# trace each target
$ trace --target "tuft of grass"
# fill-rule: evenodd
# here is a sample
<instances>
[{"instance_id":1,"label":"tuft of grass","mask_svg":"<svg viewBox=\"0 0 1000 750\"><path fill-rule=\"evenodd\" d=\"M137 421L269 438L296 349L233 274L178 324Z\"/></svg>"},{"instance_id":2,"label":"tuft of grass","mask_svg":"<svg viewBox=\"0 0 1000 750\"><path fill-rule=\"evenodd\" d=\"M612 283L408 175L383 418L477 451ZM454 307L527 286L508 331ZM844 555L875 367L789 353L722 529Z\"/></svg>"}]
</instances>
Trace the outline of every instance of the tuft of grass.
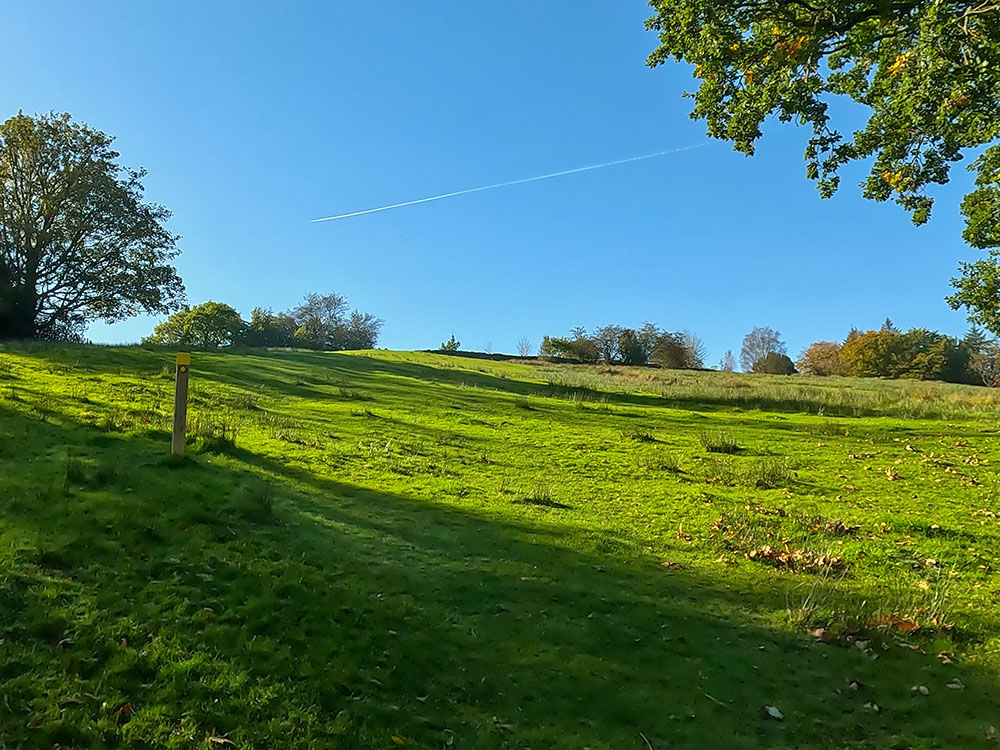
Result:
<instances>
[{"instance_id":1,"label":"tuft of grass","mask_svg":"<svg viewBox=\"0 0 1000 750\"><path fill-rule=\"evenodd\" d=\"M737 474L740 483L747 486L763 489L768 489L784 485L788 482L792 475L791 462L787 457L780 458L765 458L754 461L741 467Z\"/></svg>"},{"instance_id":2,"label":"tuft of grass","mask_svg":"<svg viewBox=\"0 0 1000 750\"><path fill-rule=\"evenodd\" d=\"M199 425L187 438L188 447L194 453L228 454L232 455L237 453L236 438L236 427L226 423Z\"/></svg>"},{"instance_id":3,"label":"tuft of grass","mask_svg":"<svg viewBox=\"0 0 1000 750\"><path fill-rule=\"evenodd\" d=\"M550 487L546 484L539 483L533 486L529 492L514 502L521 504L527 504L550 508L563 509L570 509L571 506L558 501L554 497Z\"/></svg>"},{"instance_id":4,"label":"tuft of grass","mask_svg":"<svg viewBox=\"0 0 1000 750\"><path fill-rule=\"evenodd\" d=\"M712 431L704 431L699 434L699 441L704 449L709 453L734 454L740 451L741 447L736 438L732 433L722 430L716 430Z\"/></svg>"},{"instance_id":5,"label":"tuft of grass","mask_svg":"<svg viewBox=\"0 0 1000 750\"><path fill-rule=\"evenodd\" d=\"M65 479L68 484L81 485L87 483L87 474L86 467L83 461L76 457L68 457L65 468Z\"/></svg>"},{"instance_id":6,"label":"tuft of grass","mask_svg":"<svg viewBox=\"0 0 1000 750\"><path fill-rule=\"evenodd\" d=\"M848 436L850 433L847 427L839 423L829 420L819 424L810 424L806 429L810 435L822 437L825 436Z\"/></svg>"},{"instance_id":7,"label":"tuft of grass","mask_svg":"<svg viewBox=\"0 0 1000 750\"><path fill-rule=\"evenodd\" d=\"M638 442L656 442L656 438L654 432L646 428L634 425L623 431L622 435L626 439L632 440Z\"/></svg>"},{"instance_id":8,"label":"tuft of grass","mask_svg":"<svg viewBox=\"0 0 1000 750\"><path fill-rule=\"evenodd\" d=\"M530 402L527 398L518 398L514 400L514 406L519 409L527 411L535 411L535 408Z\"/></svg>"},{"instance_id":9,"label":"tuft of grass","mask_svg":"<svg viewBox=\"0 0 1000 750\"><path fill-rule=\"evenodd\" d=\"M94 472L93 484L98 487L106 486L115 483L120 478L120 472L116 462L109 458L106 458L99 463Z\"/></svg>"},{"instance_id":10,"label":"tuft of grass","mask_svg":"<svg viewBox=\"0 0 1000 750\"><path fill-rule=\"evenodd\" d=\"M681 473L681 458L676 454L671 452L661 451L643 456L641 460L641 465L647 469L654 471L666 471L676 473Z\"/></svg>"},{"instance_id":11,"label":"tuft of grass","mask_svg":"<svg viewBox=\"0 0 1000 750\"><path fill-rule=\"evenodd\" d=\"M244 488L238 497L237 506L238 511L251 520L262 522L274 522L274 497L272 485L266 481L254 480L250 485Z\"/></svg>"}]
</instances>

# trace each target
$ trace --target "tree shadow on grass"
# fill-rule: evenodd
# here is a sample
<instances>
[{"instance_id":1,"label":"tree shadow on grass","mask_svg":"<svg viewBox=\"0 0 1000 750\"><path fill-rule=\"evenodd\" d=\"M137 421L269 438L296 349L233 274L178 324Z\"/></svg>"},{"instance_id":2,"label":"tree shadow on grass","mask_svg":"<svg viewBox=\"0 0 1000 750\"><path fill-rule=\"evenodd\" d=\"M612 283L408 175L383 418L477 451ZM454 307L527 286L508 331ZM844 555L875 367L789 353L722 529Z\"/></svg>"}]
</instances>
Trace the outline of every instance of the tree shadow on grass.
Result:
<instances>
[{"instance_id":1,"label":"tree shadow on grass","mask_svg":"<svg viewBox=\"0 0 1000 750\"><path fill-rule=\"evenodd\" d=\"M204 352L196 355L191 370L226 384L251 390L264 389L288 396L323 396L317 387L343 384L348 387L369 388L387 398L393 395L383 376L387 375L432 384L458 386L507 393L519 397L536 396L624 406L657 407L702 412L738 410L820 414L830 417L853 418L897 415L894 408L853 403L833 404L817 393L786 396L773 396L754 393L745 395L735 390L727 394L688 394L672 390L666 384L662 395L500 377L490 373L462 367L435 366L365 355L297 350L246 350L229 352ZM54 367L82 367L96 371L114 372L124 368L155 373L173 363L172 351L134 347L115 348L38 344L7 344L8 352L28 355L48 362ZM237 356L254 366L233 367L225 365L225 358ZM328 373L328 379L316 380L317 369ZM539 381L547 374L538 373Z\"/></svg>"},{"instance_id":2,"label":"tree shadow on grass","mask_svg":"<svg viewBox=\"0 0 1000 750\"><path fill-rule=\"evenodd\" d=\"M131 437L94 447L91 429L60 427L2 408L0 420L5 438L0 468L4 477L0 604L16 617L4 619L0 737L18 747L159 747L226 738L237 747L391 747L399 740L416 747L646 747L737 747L831 747L831 728L837 745L859 747L965 745L978 742L997 711L992 677L892 649L875 662L857 652L814 644L749 617L748 593L689 571L608 559L568 549L558 535L316 477L259 456L240 463L204 456L177 464L162 460L163 445ZM83 461L81 480L66 482L66 451ZM764 705L779 706L783 722L763 716ZM963 692L943 687L955 675L967 685ZM917 683L931 686L930 697L909 690Z\"/></svg>"}]
</instances>

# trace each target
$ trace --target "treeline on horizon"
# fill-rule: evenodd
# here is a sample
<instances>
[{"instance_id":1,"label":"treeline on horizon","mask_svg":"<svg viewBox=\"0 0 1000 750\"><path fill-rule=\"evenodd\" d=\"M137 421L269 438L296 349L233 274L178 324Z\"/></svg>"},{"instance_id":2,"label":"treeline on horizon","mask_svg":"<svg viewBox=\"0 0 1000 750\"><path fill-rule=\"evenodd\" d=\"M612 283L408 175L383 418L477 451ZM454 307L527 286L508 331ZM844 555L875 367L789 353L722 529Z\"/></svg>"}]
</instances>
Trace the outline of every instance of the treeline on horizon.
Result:
<instances>
[{"instance_id":1,"label":"treeline on horizon","mask_svg":"<svg viewBox=\"0 0 1000 750\"><path fill-rule=\"evenodd\" d=\"M864 331L852 328L842 342L818 341L806 347L795 361L790 358L779 332L769 327L756 327L744 337L739 362L745 372L785 375L800 374L820 376L876 377L894 379L936 380L954 383L1000 386L1000 345L980 328L973 325L961 339L924 328L914 328L904 332L887 319L880 329ZM538 352L539 357L570 362L644 366L651 365L671 369L701 369L705 368L706 348L700 338L687 331L666 332L650 322L637 329L614 325L604 326L589 333L583 328L574 328L567 337L544 336ZM736 357L731 350L726 352L715 369L729 371L737 370Z\"/></svg>"},{"instance_id":2,"label":"treeline on horizon","mask_svg":"<svg viewBox=\"0 0 1000 750\"><path fill-rule=\"evenodd\" d=\"M309 293L301 304L285 312L276 313L267 308L257 307L253 309L249 320L244 320L234 308L227 304L211 301L191 307L186 306L155 327L153 333L141 341L146 345L197 347L201 349L217 349L234 346L258 347L301 348L331 351L375 348L383 322L380 318L356 309L350 312L347 299L341 295Z\"/></svg>"}]
</instances>

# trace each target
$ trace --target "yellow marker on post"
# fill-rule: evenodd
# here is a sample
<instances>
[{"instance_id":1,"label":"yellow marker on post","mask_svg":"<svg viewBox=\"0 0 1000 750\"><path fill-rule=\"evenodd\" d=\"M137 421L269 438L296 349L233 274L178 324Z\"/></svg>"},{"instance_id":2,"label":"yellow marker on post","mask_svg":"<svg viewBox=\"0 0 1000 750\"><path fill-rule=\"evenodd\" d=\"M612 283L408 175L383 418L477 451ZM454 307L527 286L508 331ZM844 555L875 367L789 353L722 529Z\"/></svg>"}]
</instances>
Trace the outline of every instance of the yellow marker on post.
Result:
<instances>
[{"instance_id":1,"label":"yellow marker on post","mask_svg":"<svg viewBox=\"0 0 1000 750\"><path fill-rule=\"evenodd\" d=\"M171 453L175 456L184 456L186 439L187 397L191 354L186 352L178 352L176 356L175 389L174 414L171 447Z\"/></svg>"}]
</instances>

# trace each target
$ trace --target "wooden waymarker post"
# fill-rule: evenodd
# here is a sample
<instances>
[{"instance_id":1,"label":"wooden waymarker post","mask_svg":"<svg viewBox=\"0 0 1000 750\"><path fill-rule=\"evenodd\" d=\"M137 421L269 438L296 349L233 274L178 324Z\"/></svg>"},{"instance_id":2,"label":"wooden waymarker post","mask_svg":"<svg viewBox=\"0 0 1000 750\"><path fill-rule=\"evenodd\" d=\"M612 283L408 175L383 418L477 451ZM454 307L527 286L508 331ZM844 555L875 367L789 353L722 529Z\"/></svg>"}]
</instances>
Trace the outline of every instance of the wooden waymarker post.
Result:
<instances>
[{"instance_id":1,"label":"wooden waymarker post","mask_svg":"<svg viewBox=\"0 0 1000 750\"><path fill-rule=\"evenodd\" d=\"M176 358L174 414L171 447L171 453L175 456L184 456L186 439L187 401L189 373L191 357L190 353L178 352Z\"/></svg>"}]
</instances>

